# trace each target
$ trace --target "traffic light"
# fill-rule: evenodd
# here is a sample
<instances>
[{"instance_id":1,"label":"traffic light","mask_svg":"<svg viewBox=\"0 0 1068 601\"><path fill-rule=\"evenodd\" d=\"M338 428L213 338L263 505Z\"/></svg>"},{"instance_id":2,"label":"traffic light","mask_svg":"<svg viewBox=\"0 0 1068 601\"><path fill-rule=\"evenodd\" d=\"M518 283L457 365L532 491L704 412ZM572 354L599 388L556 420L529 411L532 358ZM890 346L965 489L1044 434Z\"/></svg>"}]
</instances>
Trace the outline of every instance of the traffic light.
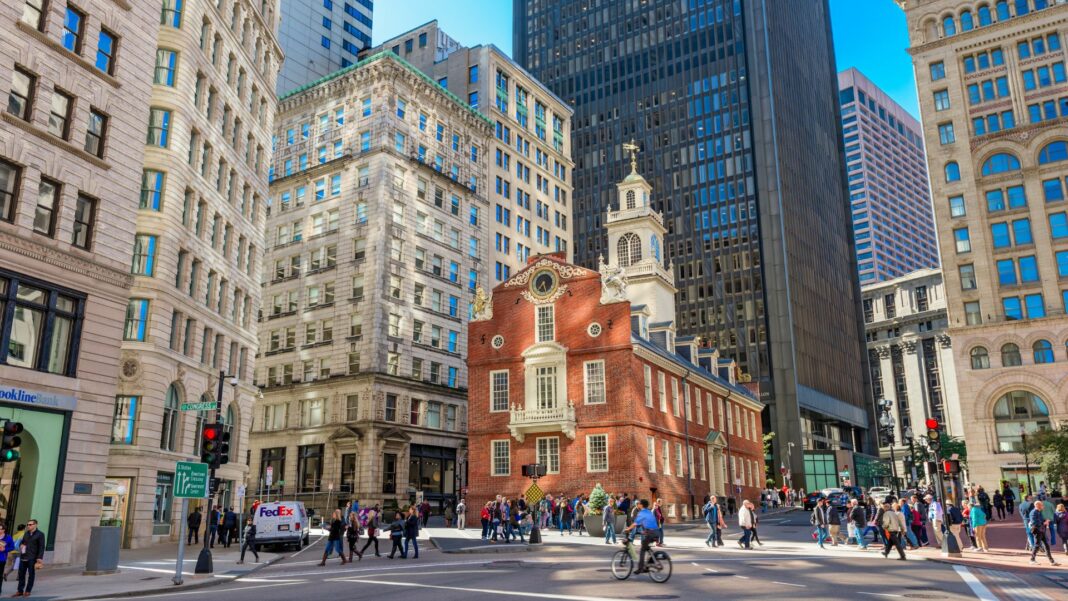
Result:
<instances>
[{"instance_id":1,"label":"traffic light","mask_svg":"<svg viewBox=\"0 0 1068 601\"><path fill-rule=\"evenodd\" d=\"M229 443L231 435L229 431L221 428L219 439L218 460L215 467L217 467L228 463L230 459L229 454L230 449L229 447Z\"/></svg>"},{"instance_id":2,"label":"traffic light","mask_svg":"<svg viewBox=\"0 0 1068 601\"><path fill-rule=\"evenodd\" d=\"M939 421L933 418L928 418L925 422L927 429L927 436L930 449L937 455L941 447L941 427Z\"/></svg>"},{"instance_id":3,"label":"traffic light","mask_svg":"<svg viewBox=\"0 0 1068 601\"><path fill-rule=\"evenodd\" d=\"M17 435L24 431L24 427L20 422L10 421L5 421L3 426L2 439L2 444L0 444L0 463L4 463L17 461L21 455L17 449L21 446L21 438Z\"/></svg>"},{"instance_id":4,"label":"traffic light","mask_svg":"<svg viewBox=\"0 0 1068 601\"><path fill-rule=\"evenodd\" d=\"M221 441L223 432L221 424L204 424L201 436L201 462L209 465L213 469L219 465L222 443Z\"/></svg>"},{"instance_id":5,"label":"traffic light","mask_svg":"<svg viewBox=\"0 0 1068 601\"><path fill-rule=\"evenodd\" d=\"M960 474L960 464L959 460L945 459L947 460L943 460L943 472L946 474Z\"/></svg>"}]
</instances>

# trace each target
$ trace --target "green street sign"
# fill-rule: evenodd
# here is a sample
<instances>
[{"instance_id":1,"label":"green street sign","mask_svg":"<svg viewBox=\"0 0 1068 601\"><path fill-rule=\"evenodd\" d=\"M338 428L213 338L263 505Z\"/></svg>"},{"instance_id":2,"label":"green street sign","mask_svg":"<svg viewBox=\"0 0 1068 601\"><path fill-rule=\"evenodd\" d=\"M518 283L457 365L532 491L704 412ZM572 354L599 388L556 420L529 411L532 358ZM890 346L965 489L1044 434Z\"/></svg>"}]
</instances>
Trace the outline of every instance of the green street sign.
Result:
<instances>
[{"instance_id":1,"label":"green street sign","mask_svg":"<svg viewBox=\"0 0 1068 601\"><path fill-rule=\"evenodd\" d=\"M202 498L207 497L209 477L207 464L196 462L177 462L176 466L174 484L174 497L179 498Z\"/></svg>"},{"instance_id":2,"label":"green street sign","mask_svg":"<svg viewBox=\"0 0 1068 601\"><path fill-rule=\"evenodd\" d=\"M216 404L213 400L209 402L183 403L179 406L182 411L204 411L213 410L216 408Z\"/></svg>"}]
</instances>

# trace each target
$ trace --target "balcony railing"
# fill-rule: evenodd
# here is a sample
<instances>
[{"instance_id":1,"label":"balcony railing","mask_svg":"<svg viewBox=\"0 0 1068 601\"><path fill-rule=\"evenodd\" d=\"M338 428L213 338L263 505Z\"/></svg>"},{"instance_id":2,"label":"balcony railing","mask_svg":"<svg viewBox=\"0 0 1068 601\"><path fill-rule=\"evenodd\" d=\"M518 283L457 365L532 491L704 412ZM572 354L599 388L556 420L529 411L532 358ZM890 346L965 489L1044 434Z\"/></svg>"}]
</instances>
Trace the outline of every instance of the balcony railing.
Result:
<instances>
[{"instance_id":1,"label":"balcony railing","mask_svg":"<svg viewBox=\"0 0 1068 601\"><path fill-rule=\"evenodd\" d=\"M575 410L573 402L569 401L567 405L547 408L534 408L530 409L522 408L517 405L510 409L509 429L512 436L521 444L527 433L556 432L561 432L573 440L576 435L576 425Z\"/></svg>"}]
</instances>

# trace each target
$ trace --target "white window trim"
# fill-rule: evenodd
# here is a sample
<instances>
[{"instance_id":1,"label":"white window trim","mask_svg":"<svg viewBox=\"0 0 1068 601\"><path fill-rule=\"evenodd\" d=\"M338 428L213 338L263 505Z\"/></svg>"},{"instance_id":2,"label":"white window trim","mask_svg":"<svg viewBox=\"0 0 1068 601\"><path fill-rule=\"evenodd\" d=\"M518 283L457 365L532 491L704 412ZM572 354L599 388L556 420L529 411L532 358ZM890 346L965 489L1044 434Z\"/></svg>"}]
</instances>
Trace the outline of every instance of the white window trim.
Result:
<instances>
[{"instance_id":1,"label":"white window trim","mask_svg":"<svg viewBox=\"0 0 1068 601\"><path fill-rule=\"evenodd\" d=\"M605 369L605 364L604 360L596 360L594 361L588 361L583 363L583 377L584 399L584 404L607 404L607 375ZM590 396L589 366L599 364L601 368L603 400L591 400Z\"/></svg>"},{"instance_id":2,"label":"white window trim","mask_svg":"<svg viewBox=\"0 0 1068 601\"><path fill-rule=\"evenodd\" d=\"M534 309L535 313L535 341L538 343L551 342L556 340L555 331L555 307L552 305L535 305ZM539 315L542 308L547 308L551 316L551 320L552 332L550 338L546 339L540 339L541 321Z\"/></svg>"},{"instance_id":3,"label":"white window trim","mask_svg":"<svg viewBox=\"0 0 1068 601\"><path fill-rule=\"evenodd\" d=\"M506 377L506 395L509 396L509 402L510 400L510 370L495 370L489 372L489 380L488 384L489 388L489 399L490 401L489 412L494 413L503 413L509 411L510 407L510 402L506 403L506 407L503 409L494 409L494 379L496 375L504 373Z\"/></svg>"},{"instance_id":4,"label":"white window trim","mask_svg":"<svg viewBox=\"0 0 1068 601\"><path fill-rule=\"evenodd\" d=\"M506 477L511 475L510 439L495 439L490 441L490 473L491 477ZM498 443L504 443L504 444L508 451L508 470L504 473L497 473L496 468L496 459L495 450Z\"/></svg>"},{"instance_id":5,"label":"white window trim","mask_svg":"<svg viewBox=\"0 0 1068 601\"><path fill-rule=\"evenodd\" d=\"M535 449L536 459L538 459L540 464L540 455L538 446L542 440L556 440L556 459L557 469L555 470L550 469L551 464L548 463L544 464L546 468L546 473L551 474L556 474L560 473L560 448L559 437L537 437L535 444Z\"/></svg>"},{"instance_id":6,"label":"white window trim","mask_svg":"<svg viewBox=\"0 0 1068 601\"><path fill-rule=\"evenodd\" d=\"M664 372L658 370L658 396L659 408L661 412L666 413L667 411L667 402L666 379Z\"/></svg>"},{"instance_id":7,"label":"white window trim","mask_svg":"<svg viewBox=\"0 0 1068 601\"><path fill-rule=\"evenodd\" d=\"M650 366L646 364L644 367L645 402L646 407L653 407L652 371Z\"/></svg>"},{"instance_id":8,"label":"white window trim","mask_svg":"<svg viewBox=\"0 0 1068 601\"><path fill-rule=\"evenodd\" d=\"M609 451L607 441L607 434L591 434L586 436L586 472L591 473L608 472L610 464L609 457ZM603 436L605 443L605 469L591 469L591 463L590 440L593 438L598 438Z\"/></svg>"},{"instance_id":9,"label":"white window trim","mask_svg":"<svg viewBox=\"0 0 1068 601\"><path fill-rule=\"evenodd\" d=\"M679 383L678 378L672 377L672 414L676 417L681 417L681 412L679 394Z\"/></svg>"},{"instance_id":10,"label":"white window trim","mask_svg":"<svg viewBox=\"0 0 1068 601\"><path fill-rule=\"evenodd\" d=\"M652 436L647 436L647 451L648 471L651 475L657 473L656 466L656 439Z\"/></svg>"}]
</instances>

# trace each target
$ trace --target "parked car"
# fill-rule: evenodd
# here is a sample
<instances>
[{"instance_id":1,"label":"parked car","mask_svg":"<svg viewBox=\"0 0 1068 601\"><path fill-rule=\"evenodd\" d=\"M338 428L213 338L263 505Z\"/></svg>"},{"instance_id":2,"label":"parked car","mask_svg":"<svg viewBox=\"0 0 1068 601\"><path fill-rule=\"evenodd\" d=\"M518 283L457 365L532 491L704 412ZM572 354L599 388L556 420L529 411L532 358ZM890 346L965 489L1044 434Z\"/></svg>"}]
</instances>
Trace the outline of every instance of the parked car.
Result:
<instances>
[{"instance_id":1,"label":"parked car","mask_svg":"<svg viewBox=\"0 0 1068 601\"><path fill-rule=\"evenodd\" d=\"M803 502L803 509L807 511L811 511L816 505L819 499L825 496L820 492L815 492L815 491L807 494Z\"/></svg>"},{"instance_id":2,"label":"parked car","mask_svg":"<svg viewBox=\"0 0 1068 601\"><path fill-rule=\"evenodd\" d=\"M830 505L836 509L841 513L845 512L848 506L850 498L849 494L845 492L837 492L835 493L831 493L828 497Z\"/></svg>"},{"instance_id":3,"label":"parked car","mask_svg":"<svg viewBox=\"0 0 1068 601\"><path fill-rule=\"evenodd\" d=\"M889 487L875 486L868 489L868 496L877 503L881 504L892 492Z\"/></svg>"},{"instance_id":4,"label":"parked car","mask_svg":"<svg viewBox=\"0 0 1068 601\"><path fill-rule=\"evenodd\" d=\"M858 486L843 486L843 491L848 494L850 498L855 498L863 502L865 497L864 493L862 488Z\"/></svg>"}]
</instances>

